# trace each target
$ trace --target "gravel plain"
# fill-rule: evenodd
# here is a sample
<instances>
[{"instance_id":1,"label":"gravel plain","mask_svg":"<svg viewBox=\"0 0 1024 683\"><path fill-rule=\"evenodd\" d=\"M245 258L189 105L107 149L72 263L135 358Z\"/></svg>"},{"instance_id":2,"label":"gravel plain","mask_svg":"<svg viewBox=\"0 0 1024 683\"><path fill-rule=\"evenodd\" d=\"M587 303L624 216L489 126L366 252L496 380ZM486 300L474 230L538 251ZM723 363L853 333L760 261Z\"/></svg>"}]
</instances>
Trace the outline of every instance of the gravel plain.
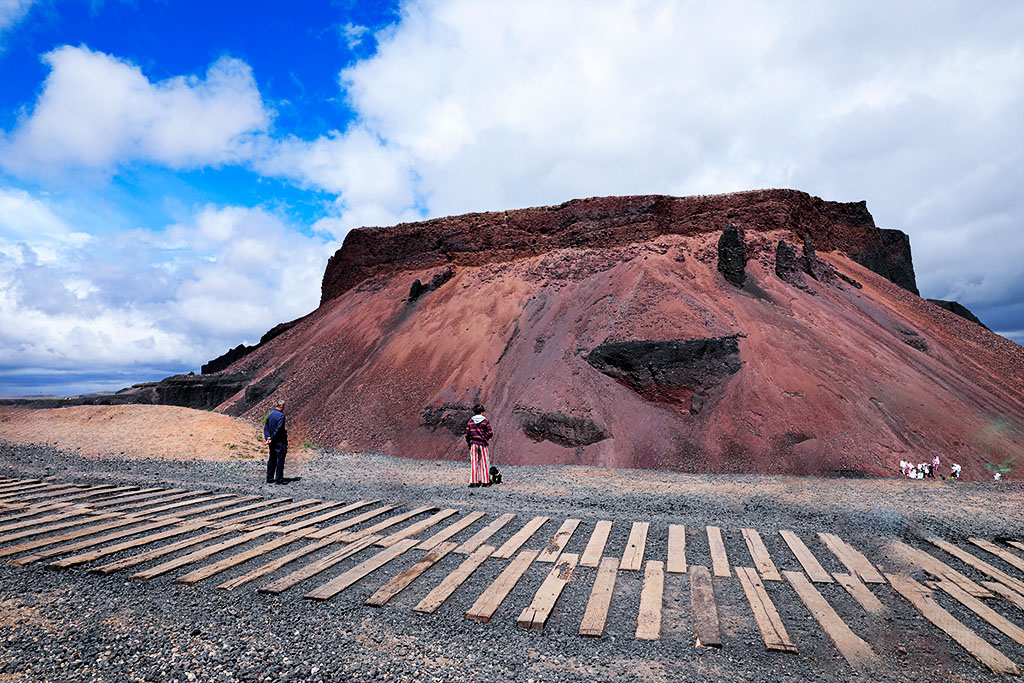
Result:
<instances>
[{"instance_id":1,"label":"gravel plain","mask_svg":"<svg viewBox=\"0 0 1024 683\"><path fill-rule=\"evenodd\" d=\"M660 642L634 639L643 573L620 571L604 636L597 639L577 635L596 570L578 566L543 631L518 629L516 620L552 567L534 564L487 624L465 619L464 613L507 564L491 558L432 615L410 609L464 558L452 552L381 609L362 605L376 588L422 557L422 551L410 551L324 603L303 599L301 594L371 555L372 549L281 595L257 594L259 581L228 592L215 585L289 551L286 547L193 586L174 584L182 569L148 581L129 581L127 570L104 576L87 573L88 565L54 572L37 563L22 567L0 563L0 681L527 681L678 680L794 681L875 680L993 680L995 676L920 615L888 586L872 587L889 611L880 617L867 614L837 584L818 587L845 622L877 652L883 664L878 672L854 672L785 582L765 584L799 653L767 653L737 579L715 579L724 648L695 648L687 575L666 574ZM485 521L508 511L518 516L488 543L499 545L536 514L551 519L523 548L541 548L567 517L583 520L564 551L581 554L598 519L614 522L604 555L621 557L632 521L651 522L645 559L665 559L669 523L687 525L687 562L711 565L704 525L721 526L732 564L752 564L739 529L757 528L779 570L801 568L776 531L794 529L829 571L846 571L814 536L819 530L837 533L886 571L902 568L885 550L893 537L925 549L973 579L985 577L920 540L930 534L960 543L968 536L1024 539L1021 482L960 482L686 474L573 467L505 467L503 484L474 490L465 486L468 467L461 463L411 460L322 450L311 459L286 467L287 486L265 485L263 461L189 462L155 458L85 457L44 445L26 446L0 442L3 477L52 477L57 481L199 489L245 495L351 501L377 498L406 510L422 504L486 512ZM946 596L936 595L941 605L1018 664L1024 663L1024 649ZM1024 613L1003 602L988 603L1020 626ZM1017 577L1022 574L999 560L984 558ZM478 522L453 539L465 540L485 522Z\"/></svg>"}]
</instances>

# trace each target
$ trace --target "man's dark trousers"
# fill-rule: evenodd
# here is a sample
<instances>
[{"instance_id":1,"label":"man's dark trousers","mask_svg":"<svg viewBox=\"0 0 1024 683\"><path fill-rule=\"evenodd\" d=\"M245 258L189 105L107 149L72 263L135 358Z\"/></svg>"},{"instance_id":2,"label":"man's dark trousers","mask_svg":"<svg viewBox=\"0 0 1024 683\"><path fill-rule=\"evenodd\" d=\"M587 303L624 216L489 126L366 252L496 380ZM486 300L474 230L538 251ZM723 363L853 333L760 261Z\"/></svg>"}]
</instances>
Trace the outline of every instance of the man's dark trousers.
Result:
<instances>
[{"instance_id":1,"label":"man's dark trousers","mask_svg":"<svg viewBox=\"0 0 1024 683\"><path fill-rule=\"evenodd\" d=\"M267 465L267 474L266 479L267 483L271 483L275 481L278 483L283 483L283 478L284 463L287 450L287 443L282 441L272 441L269 445L269 457Z\"/></svg>"}]
</instances>

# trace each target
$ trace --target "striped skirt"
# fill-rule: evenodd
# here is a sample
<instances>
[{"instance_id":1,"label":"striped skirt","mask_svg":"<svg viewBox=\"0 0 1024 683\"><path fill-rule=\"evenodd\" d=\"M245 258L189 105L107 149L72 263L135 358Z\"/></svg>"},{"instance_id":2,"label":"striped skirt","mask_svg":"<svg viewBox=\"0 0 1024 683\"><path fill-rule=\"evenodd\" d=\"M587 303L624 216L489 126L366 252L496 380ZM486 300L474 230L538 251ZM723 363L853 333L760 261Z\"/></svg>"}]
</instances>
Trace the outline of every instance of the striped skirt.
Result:
<instances>
[{"instance_id":1,"label":"striped skirt","mask_svg":"<svg viewBox=\"0 0 1024 683\"><path fill-rule=\"evenodd\" d=\"M475 484L485 484L490 482L489 475L489 462L488 447L475 443L470 445L471 474L470 483Z\"/></svg>"}]
</instances>

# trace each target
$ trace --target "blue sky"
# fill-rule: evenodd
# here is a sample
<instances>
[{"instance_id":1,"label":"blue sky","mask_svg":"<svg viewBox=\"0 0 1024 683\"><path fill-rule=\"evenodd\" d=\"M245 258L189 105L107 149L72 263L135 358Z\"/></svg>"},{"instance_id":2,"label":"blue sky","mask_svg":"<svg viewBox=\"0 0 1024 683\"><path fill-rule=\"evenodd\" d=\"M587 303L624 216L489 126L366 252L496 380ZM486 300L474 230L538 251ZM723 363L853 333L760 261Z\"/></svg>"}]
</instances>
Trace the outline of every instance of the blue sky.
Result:
<instances>
[{"instance_id":1,"label":"blue sky","mask_svg":"<svg viewBox=\"0 0 1024 683\"><path fill-rule=\"evenodd\" d=\"M350 228L466 212L558 203L574 197L637 193L695 194L791 186L834 201L866 200L878 224L909 232L923 296L958 299L1004 336L1024 341L1024 192L1024 2L701 2L572 0L243 3L0 0L0 394L67 393L119 387L192 369L240 342L254 343L266 329L316 308L323 266Z\"/></svg>"}]
</instances>

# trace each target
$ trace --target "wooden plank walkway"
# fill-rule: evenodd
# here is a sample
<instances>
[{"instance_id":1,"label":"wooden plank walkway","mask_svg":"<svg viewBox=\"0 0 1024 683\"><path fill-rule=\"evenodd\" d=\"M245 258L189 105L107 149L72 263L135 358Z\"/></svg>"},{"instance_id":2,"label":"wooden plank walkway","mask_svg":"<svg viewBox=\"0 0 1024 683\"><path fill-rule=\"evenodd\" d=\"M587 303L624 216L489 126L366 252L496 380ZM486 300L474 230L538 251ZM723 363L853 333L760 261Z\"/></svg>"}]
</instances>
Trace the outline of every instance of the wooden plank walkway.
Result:
<instances>
[{"instance_id":1,"label":"wooden plank walkway","mask_svg":"<svg viewBox=\"0 0 1024 683\"><path fill-rule=\"evenodd\" d=\"M213 555L236 546L252 541L270 532L266 530L255 530L234 537L209 546L201 548L181 557L173 559L149 569L134 573L130 578L136 580L149 580L178 568L207 558Z\"/></svg>"},{"instance_id":2,"label":"wooden plank walkway","mask_svg":"<svg viewBox=\"0 0 1024 683\"><path fill-rule=\"evenodd\" d=\"M110 514L105 514L89 518L85 521L90 522L104 520L111 520L100 524L74 530L66 533L26 542L0 549L0 557L5 557L76 539L132 524L139 524L141 520L137 518L124 518Z\"/></svg>"},{"instance_id":3,"label":"wooden plank walkway","mask_svg":"<svg viewBox=\"0 0 1024 683\"><path fill-rule=\"evenodd\" d=\"M982 573L1024 595L1024 582L1013 577L999 569L949 542L935 537L928 537L926 540L933 545L941 549Z\"/></svg>"},{"instance_id":4,"label":"wooden plank walkway","mask_svg":"<svg viewBox=\"0 0 1024 683\"><path fill-rule=\"evenodd\" d=\"M639 640L656 641L660 639L662 616L662 603L664 588L664 564L660 561L648 560L644 572L644 580L641 592L636 628L634 637Z\"/></svg>"},{"instance_id":5,"label":"wooden plank walkway","mask_svg":"<svg viewBox=\"0 0 1024 683\"><path fill-rule=\"evenodd\" d=\"M793 653L797 653L797 648L790 638L778 612L766 591L757 572L754 568L736 566L735 571L752 611L755 621L767 650Z\"/></svg>"},{"instance_id":6,"label":"wooden plank walkway","mask_svg":"<svg viewBox=\"0 0 1024 683\"><path fill-rule=\"evenodd\" d=\"M398 507L398 504L388 504L360 514L350 519L335 524L315 532L309 533L309 538L318 539L333 536L356 525L390 511Z\"/></svg>"},{"instance_id":7,"label":"wooden plank walkway","mask_svg":"<svg viewBox=\"0 0 1024 683\"><path fill-rule=\"evenodd\" d=\"M713 579L707 568L700 565L694 565L689 568L691 611L694 621L694 628L697 647L722 647L719 618L713 588Z\"/></svg>"},{"instance_id":8,"label":"wooden plank walkway","mask_svg":"<svg viewBox=\"0 0 1024 683\"><path fill-rule=\"evenodd\" d=\"M563 553L558 559L554 566L538 590L530 604L522 611L517 620L517 627L535 630L542 630L564 588L570 580L579 558L578 554Z\"/></svg>"},{"instance_id":9,"label":"wooden plank walkway","mask_svg":"<svg viewBox=\"0 0 1024 683\"><path fill-rule=\"evenodd\" d=\"M762 579L772 581L783 581L775 565L771 559L770 555L759 534L756 530L748 528L741 528L741 533L745 541L755 566L761 575Z\"/></svg>"},{"instance_id":10,"label":"wooden plank walkway","mask_svg":"<svg viewBox=\"0 0 1024 683\"><path fill-rule=\"evenodd\" d=\"M40 518L23 520L0 527L0 531L6 532L0 539L0 543L6 543L23 538L54 531L78 525L86 522L80 518L88 516L92 519L95 519L92 512L80 508L63 510L59 513L47 515ZM45 527L46 531L32 528L44 524L51 524Z\"/></svg>"},{"instance_id":11,"label":"wooden plank walkway","mask_svg":"<svg viewBox=\"0 0 1024 683\"><path fill-rule=\"evenodd\" d=\"M363 604L380 607L384 605L396 595L403 590L435 564L446 556L456 548L457 544L452 542L442 542L435 546L415 564L390 580L377 589Z\"/></svg>"},{"instance_id":12,"label":"wooden plank walkway","mask_svg":"<svg viewBox=\"0 0 1024 683\"><path fill-rule=\"evenodd\" d=\"M363 500L338 508L332 509L325 513L280 528L282 533L289 533L300 528L307 527L331 520L365 506L381 502L378 500Z\"/></svg>"},{"instance_id":13,"label":"wooden plank walkway","mask_svg":"<svg viewBox=\"0 0 1024 683\"><path fill-rule=\"evenodd\" d=\"M203 580L276 549L304 539L309 528L305 528L285 535L280 536L258 546L194 570L176 579L175 583L185 585L193 585L199 581Z\"/></svg>"},{"instance_id":14,"label":"wooden plank walkway","mask_svg":"<svg viewBox=\"0 0 1024 683\"><path fill-rule=\"evenodd\" d=\"M792 530L780 530L779 533L787 544L811 581L817 583L833 583L833 578L821 565L800 538Z\"/></svg>"},{"instance_id":15,"label":"wooden plank walkway","mask_svg":"<svg viewBox=\"0 0 1024 683\"><path fill-rule=\"evenodd\" d=\"M380 536L367 536L340 549L281 578L259 588L258 592L263 593L278 594L320 573L363 550L379 540Z\"/></svg>"},{"instance_id":16,"label":"wooden plank walkway","mask_svg":"<svg viewBox=\"0 0 1024 683\"><path fill-rule=\"evenodd\" d=\"M935 602L931 592L923 586L905 575L885 574L893 589L911 603L928 620L962 646L973 656L994 672L1019 676L1020 672L1016 665L1000 652L956 619Z\"/></svg>"},{"instance_id":17,"label":"wooden plank walkway","mask_svg":"<svg viewBox=\"0 0 1024 683\"><path fill-rule=\"evenodd\" d=\"M493 546L485 545L480 545L454 570L443 579L441 583L429 592L412 610L424 613L432 613L444 603L454 592L494 551Z\"/></svg>"},{"instance_id":18,"label":"wooden plank walkway","mask_svg":"<svg viewBox=\"0 0 1024 683\"><path fill-rule=\"evenodd\" d=\"M405 539L381 551L335 578L305 594L304 598L319 600L326 600L336 595L417 545L419 541L415 539Z\"/></svg>"},{"instance_id":19,"label":"wooden plank walkway","mask_svg":"<svg viewBox=\"0 0 1024 683\"><path fill-rule=\"evenodd\" d=\"M346 543L351 543L369 535L376 535L380 532L404 521L429 511L436 510L436 507L429 505L424 505L409 511L390 517L375 524L365 529L345 533L339 537L339 540Z\"/></svg>"},{"instance_id":20,"label":"wooden plank walkway","mask_svg":"<svg viewBox=\"0 0 1024 683\"><path fill-rule=\"evenodd\" d=\"M972 595L979 598L992 598L992 594L984 588L923 550L911 546L898 539L894 539L889 544L889 553L916 567L922 569L933 576L942 579L946 579L955 583Z\"/></svg>"},{"instance_id":21,"label":"wooden plank walkway","mask_svg":"<svg viewBox=\"0 0 1024 683\"><path fill-rule=\"evenodd\" d=\"M455 552L463 554L471 554L488 540L499 530L517 516L513 513L505 513L492 521L457 548Z\"/></svg>"},{"instance_id":22,"label":"wooden plank walkway","mask_svg":"<svg viewBox=\"0 0 1024 683\"><path fill-rule=\"evenodd\" d=\"M340 502L329 501L327 502L322 502L313 506L269 519L260 521L259 523L250 525L251 529L261 528L271 526L278 526L296 519L300 519L327 510L337 509L341 504ZM306 527L308 532L317 530L315 527L311 529L309 523L304 520L297 523L302 527Z\"/></svg>"},{"instance_id":23,"label":"wooden plank walkway","mask_svg":"<svg viewBox=\"0 0 1024 683\"><path fill-rule=\"evenodd\" d=\"M1020 594L1008 587L998 582L986 582L981 584L993 593L1001 596L1013 605L1024 611L1024 595Z\"/></svg>"},{"instance_id":24,"label":"wooden plank walkway","mask_svg":"<svg viewBox=\"0 0 1024 683\"><path fill-rule=\"evenodd\" d=\"M579 629L580 636L600 637L603 633L616 581L619 561L613 557L604 557L599 566L597 573Z\"/></svg>"},{"instance_id":25,"label":"wooden plank walkway","mask_svg":"<svg viewBox=\"0 0 1024 683\"><path fill-rule=\"evenodd\" d=\"M444 509L427 518L414 523L404 529L384 538L375 544L384 547L389 547L397 542L406 538L414 536L427 529L434 526L449 517L458 513L458 509Z\"/></svg>"},{"instance_id":26,"label":"wooden plank walkway","mask_svg":"<svg viewBox=\"0 0 1024 683\"><path fill-rule=\"evenodd\" d=\"M1024 630L1001 615L978 599L970 595L951 582L947 581L939 581L928 584L933 588L941 589L1012 640L1020 645L1024 645Z\"/></svg>"},{"instance_id":27,"label":"wooden plank walkway","mask_svg":"<svg viewBox=\"0 0 1024 683\"><path fill-rule=\"evenodd\" d=\"M840 583L850 596L866 611L872 614L883 614L886 610L885 606L881 602L856 575L844 573L833 573L834 578Z\"/></svg>"},{"instance_id":28,"label":"wooden plank walkway","mask_svg":"<svg viewBox=\"0 0 1024 683\"><path fill-rule=\"evenodd\" d=\"M199 518L195 520L210 523L216 521L227 524L231 523L235 523L235 516L253 510L291 502L291 497L282 498L259 501L236 508L226 510Z\"/></svg>"},{"instance_id":29,"label":"wooden plank walkway","mask_svg":"<svg viewBox=\"0 0 1024 683\"><path fill-rule=\"evenodd\" d=\"M876 670L882 663L870 646L850 629L802 572L783 571L783 574L808 610L831 639L842 656L855 670Z\"/></svg>"},{"instance_id":30,"label":"wooden plank walkway","mask_svg":"<svg viewBox=\"0 0 1024 683\"><path fill-rule=\"evenodd\" d=\"M727 578L731 576L730 570L723 539L720 528L716 526L707 526L706 530L712 562L712 570L715 577Z\"/></svg>"},{"instance_id":31,"label":"wooden plank walkway","mask_svg":"<svg viewBox=\"0 0 1024 683\"><path fill-rule=\"evenodd\" d=\"M685 525L670 524L669 529L666 571L670 573L687 573L687 565L685 551Z\"/></svg>"},{"instance_id":32,"label":"wooden plank walkway","mask_svg":"<svg viewBox=\"0 0 1024 683\"><path fill-rule=\"evenodd\" d=\"M233 533L238 530L238 526L217 529L145 552L115 561L89 570L90 572L104 575L151 561L186 548Z\"/></svg>"},{"instance_id":33,"label":"wooden plank walkway","mask_svg":"<svg viewBox=\"0 0 1024 683\"><path fill-rule=\"evenodd\" d=\"M612 526L612 522L607 520L602 520L597 522L586 547L580 559L580 565L588 567L597 567L601 560Z\"/></svg>"},{"instance_id":34,"label":"wooden plank walkway","mask_svg":"<svg viewBox=\"0 0 1024 683\"><path fill-rule=\"evenodd\" d=\"M575 530L582 521L578 519L566 519L560 528L553 537L549 544L541 551L536 560L537 562L554 563L563 551Z\"/></svg>"},{"instance_id":35,"label":"wooden plank walkway","mask_svg":"<svg viewBox=\"0 0 1024 683\"><path fill-rule=\"evenodd\" d=\"M515 533L501 546L494 552L491 556L497 559L506 559L510 558L517 553L525 542L529 540L550 518L543 516L537 516L532 519L523 526L520 530Z\"/></svg>"},{"instance_id":36,"label":"wooden plank walkway","mask_svg":"<svg viewBox=\"0 0 1024 683\"><path fill-rule=\"evenodd\" d=\"M247 573L231 579L220 584L217 588L223 590L233 590L245 584L274 572L290 563L336 542L334 538L328 537L313 542L292 551L281 557L254 569Z\"/></svg>"},{"instance_id":37,"label":"wooden plank walkway","mask_svg":"<svg viewBox=\"0 0 1024 683\"><path fill-rule=\"evenodd\" d=\"M178 523L181 520L159 520L115 532L98 537L89 538L68 544L64 544L15 559L11 563L16 565L23 566L34 562L69 553L73 553L83 549L105 544L113 541L162 528ZM133 520L134 524L139 524L141 520Z\"/></svg>"},{"instance_id":38,"label":"wooden plank walkway","mask_svg":"<svg viewBox=\"0 0 1024 683\"><path fill-rule=\"evenodd\" d=\"M201 525L193 523L185 526L180 526L136 539L131 540L96 550L55 561L48 564L47 568L55 569L68 567L93 561L106 556L144 545L195 531Z\"/></svg>"},{"instance_id":39,"label":"wooden plank walkway","mask_svg":"<svg viewBox=\"0 0 1024 683\"><path fill-rule=\"evenodd\" d=\"M866 583L879 584L885 584L885 579L871 564L866 557L837 535L829 533L819 532L818 537L849 571L853 575L858 577Z\"/></svg>"},{"instance_id":40,"label":"wooden plank walkway","mask_svg":"<svg viewBox=\"0 0 1024 683\"><path fill-rule=\"evenodd\" d=\"M438 545L446 541L484 517L486 513L479 511L475 511L467 515L425 540L417 546L417 549L424 550L431 550Z\"/></svg>"},{"instance_id":41,"label":"wooden plank walkway","mask_svg":"<svg viewBox=\"0 0 1024 683\"><path fill-rule=\"evenodd\" d=\"M621 560L619 570L640 571L643 565L643 560L650 523L648 522L633 522Z\"/></svg>"},{"instance_id":42,"label":"wooden plank walkway","mask_svg":"<svg viewBox=\"0 0 1024 683\"><path fill-rule=\"evenodd\" d=\"M526 550L520 552L505 568L494 581L479 597L465 614L467 618L485 622L489 621L502 602L512 590L530 566L538 557L540 551L532 550Z\"/></svg>"},{"instance_id":43,"label":"wooden plank walkway","mask_svg":"<svg viewBox=\"0 0 1024 683\"><path fill-rule=\"evenodd\" d=\"M95 509L99 509L128 502L142 500L163 495L168 492L165 488L146 488L144 489L138 489L132 492L117 495L112 497L97 501L90 501L89 507Z\"/></svg>"},{"instance_id":44,"label":"wooden plank walkway","mask_svg":"<svg viewBox=\"0 0 1024 683\"><path fill-rule=\"evenodd\" d=\"M984 539L972 537L967 540L974 545L998 557L1007 563L1021 571L1024 571L1024 559L1010 551Z\"/></svg>"}]
</instances>

